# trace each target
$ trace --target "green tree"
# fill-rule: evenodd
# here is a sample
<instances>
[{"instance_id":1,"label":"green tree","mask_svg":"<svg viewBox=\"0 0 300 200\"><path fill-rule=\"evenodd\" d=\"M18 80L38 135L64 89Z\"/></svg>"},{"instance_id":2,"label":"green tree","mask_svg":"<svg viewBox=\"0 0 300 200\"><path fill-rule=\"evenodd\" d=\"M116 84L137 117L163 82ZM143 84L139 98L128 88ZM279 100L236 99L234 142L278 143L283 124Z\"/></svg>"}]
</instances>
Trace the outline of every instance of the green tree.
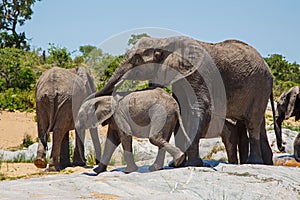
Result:
<instances>
[{"instance_id":1,"label":"green tree","mask_svg":"<svg viewBox=\"0 0 300 200\"><path fill-rule=\"evenodd\" d=\"M113 74L116 69L120 64L124 58L125 56L126 55L114 56L113 56L109 54L104 54L98 66L97 65L98 78L99 82L98 85L98 89L100 89L106 84L109 79Z\"/></svg>"},{"instance_id":2,"label":"green tree","mask_svg":"<svg viewBox=\"0 0 300 200\"><path fill-rule=\"evenodd\" d=\"M33 87L36 79L36 75L33 69L33 65L35 65L38 58L37 56L30 52L25 51L20 49L14 48L4 47L6 48L0 48L0 91L3 91L9 88L29 89Z\"/></svg>"},{"instance_id":3,"label":"green tree","mask_svg":"<svg viewBox=\"0 0 300 200\"><path fill-rule=\"evenodd\" d=\"M75 66L71 57L71 52L68 51L67 48L63 47L59 47L53 44L53 43L49 43L50 46L48 50L49 56L47 56L46 61L47 64L51 64L51 65L60 67L65 68L71 68Z\"/></svg>"},{"instance_id":4,"label":"green tree","mask_svg":"<svg viewBox=\"0 0 300 200\"><path fill-rule=\"evenodd\" d=\"M147 33L143 33L141 34L132 34L129 40L128 41L128 46L132 46L135 45L138 40L144 37L150 37Z\"/></svg>"},{"instance_id":5,"label":"green tree","mask_svg":"<svg viewBox=\"0 0 300 200\"><path fill-rule=\"evenodd\" d=\"M125 54L119 55L120 56L115 56L108 54L104 53L101 58L99 63L96 65L95 69L97 70L100 82L98 84L98 89L101 89L106 83L123 60L125 58ZM119 89L121 91L129 91L143 89L149 86L147 81L130 80L126 80ZM131 46L135 44L140 39L144 37L150 37L147 33L143 33L141 34L132 34L129 40L128 41L128 46Z\"/></svg>"},{"instance_id":6,"label":"green tree","mask_svg":"<svg viewBox=\"0 0 300 200\"><path fill-rule=\"evenodd\" d=\"M300 85L300 75L299 77L300 71L300 66L296 62L292 63L289 63L282 55L278 54L271 54L273 55L269 55L269 57L265 58L265 60L269 66L271 70L274 77L274 93L277 97L283 92L296 85Z\"/></svg>"},{"instance_id":7,"label":"green tree","mask_svg":"<svg viewBox=\"0 0 300 200\"><path fill-rule=\"evenodd\" d=\"M84 45L79 47L79 51L81 52L82 56L81 56L83 59L85 64L87 64L90 68L95 69L97 69L102 59L103 55L103 53L101 49L91 45Z\"/></svg>"},{"instance_id":8,"label":"green tree","mask_svg":"<svg viewBox=\"0 0 300 200\"><path fill-rule=\"evenodd\" d=\"M0 7L0 47L13 47L25 49L29 48L26 37L24 32L17 33L17 29L18 25L23 26L27 20L30 20L33 13L32 7L36 1L42 1L40 0L1 0Z\"/></svg>"}]
</instances>

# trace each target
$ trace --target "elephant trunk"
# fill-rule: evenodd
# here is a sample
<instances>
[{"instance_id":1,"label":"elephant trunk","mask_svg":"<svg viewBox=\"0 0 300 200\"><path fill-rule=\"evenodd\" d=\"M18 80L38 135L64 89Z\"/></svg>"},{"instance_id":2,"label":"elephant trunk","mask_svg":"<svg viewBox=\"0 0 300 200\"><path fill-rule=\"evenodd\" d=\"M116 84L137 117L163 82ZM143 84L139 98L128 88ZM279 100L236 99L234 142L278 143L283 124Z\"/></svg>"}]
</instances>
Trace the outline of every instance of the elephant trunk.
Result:
<instances>
[{"instance_id":1,"label":"elephant trunk","mask_svg":"<svg viewBox=\"0 0 300 200\"><path fill-rule=\"evenodd\" d=\"M298 162L300 162L300 134L299 132L294 142L294 152L295 160Z\"/></svg>"},{"instance_id":2,"label":"elephant trunk","mask_svg":"<svg viewBox=\"0 0 300 200\"><path fill-rule=\"evenodd\" d=\"M121 79L124 74L130 70L133 66L132 64L126 63L124 64L122 64L118 67L109 80L101 90L95 94L95 97L103 96L104 95L108 95L112 94L113 90L114 90L116 85Z\"/></svg>"},{"instance_id":3,"label":"elephant trunk","mask_svg":"<svg viewBox=\"0 0 300 200\"><path fill-rule=\"evenodd\" d=\"M78 153L80 154L74 155L74 159L74 163L72 164L76 165L77 164L75 160L78 160L83 161L85 164L86 159L85 158L84 148L85 134L85 128L84 124L77 120L75 124L75 125L76 143L78 148L79 149L73 152L75 153L73 154ZM76 159L75 158L76 156Z\"/></svg>"},{"instance_id":4,"label":"elephant trunk","mask_svg":"<svg viewBox=\"0 0 300 200\"><path fill-rule=\"evenodd\" d=\"M280 152L284 152L285 151L285 147L283 146L282 145L282 121L283 121L280 117L276 116L274 122L275 120L274 125L276 138L277 142L277 146Z\"/></svg>"}]
</instances>

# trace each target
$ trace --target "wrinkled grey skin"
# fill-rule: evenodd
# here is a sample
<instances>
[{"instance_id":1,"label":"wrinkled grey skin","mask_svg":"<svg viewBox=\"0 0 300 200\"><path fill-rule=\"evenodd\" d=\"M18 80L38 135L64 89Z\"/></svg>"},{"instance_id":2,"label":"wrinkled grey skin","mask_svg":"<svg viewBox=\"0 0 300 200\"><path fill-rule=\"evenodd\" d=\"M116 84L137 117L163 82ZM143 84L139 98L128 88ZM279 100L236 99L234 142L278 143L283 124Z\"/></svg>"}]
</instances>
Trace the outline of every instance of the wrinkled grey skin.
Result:
<instances>
[{"instance_id":1,"label":"wrinkled grey skin","mask_svg":"<svg viewBox=\"0 0 300 200\"><path fill-rule=\"evenodd\" d=\"M300 162L300 134L299 132L294 141L294 152L295 160L298 162Z\"/></svg>"},{"instance_id":2,"label":"wrinkled grey skin","mask_svg":"<svg viewBox=\"0 0 300 200\"><path fill-rule=\"evenodd\" d=\"M237 152L239 152L239 158L240 164L244 164L247 162L249 150L249 139L247 135L247 131L245 126L243 122L242 121L238 121L235 123L226 120L224 126L223 130L221 134L222 140L225 146L227 154L228 162L232 164L238 164L238 161Z\"/></svg>"},{"instance_id":3,"label":"wrinkled grey skin","mask_svg":"<svg viewBox=\"0 0 300 200\"><path fill-rule=\"evenodd\" d=\"M282 93L279 98L277 102L277 105L275 115L275 125L278 127L279 131L279 141L277 138L277 142L282 142L282 124L283 120L287 120L291 117L295 116L295 121L299 120L300 118L300 96L299 92L300 88L299 86L294 86L287 91Z\"/></svg>"},{"instance_id":4,"label":"wrinkled grey skin","mask_svg":"<svg viewBox=\"0 0 300 200\"><path fill-rule=\"evenodd\" d=\"M95 94L96 97L103 95L111 94L126 78L139 79L141 74L145 76L140 79L146 79L164 85L172 84L172 90L179 103L184 124L188 133L193 142L189 149L186 151L187 159L186 165L197 166L202 166L203 164L199 156L199 139L207 137L209 125L214 121L210 119L218 117L218 110L212 111L212 103L210 96L208 87L204 80L208 71L204 71L201 77L202 70L209 70L212 65L216 66L222 78L224 84L226 95L226 102L217 98L213 100L216 104L226 106L226 112L224 117L237 121L244 121L246 127L249 133L250 152L247 163L266 164L272 164L272 152L268 142L265 128L264 117L268 99L272 97L273 78L270 70L263 58L254 48L242 42L235 40L229 40L215 44L202 42L186 37L172 37L163 39L153 38L141 38L128 53L125 59L117 69L103 89ZM171 68L176 71L180 72L181 76L166 72L162 67L156 73L150 66L166 66L167 70ZM186 81L195 93L197 102L194 101L189 94L185 94L184 81ZM181 137L176 135L175 140L176 146L185 151L184 146L186 144ZM130 76L125 74L138 66L142 66L142 73L136 72ZM162 80L158 81L156 80L160 75ZM207 84L214 84L213 80ZM207 57L211 58L209 63Z\"/></svg>"},{"instance_id":5,"label":"wrinkled grey skin","mask_svg":"<svg viewBox=\"0 0 300 200\"><path fill-rule=\"evenodd\" d=\"M238 164L237 151L239 154L239 163L242 164L246 164L247 162L249 151L249 139L247 134L247 130L243 121L238 121L234 123L230 120L226 120L221 134L222 140L225 146L229 163L234 164ZM266 139L262 133L261 136L261 141L263 141Z\"/></svg>"},{"instance_id":6,"label":"wrinkled grey skin","mask_svg":"<svg viewBox=\"0 0 300 200\"><path fill-rule=\"evenodd\" d=\"M69 151L69 131L75 129L74 120L74 116L77 116L79 108L85 98L92 93L95 92L95 86L92 78L83 67L71 69L65 69L57 67L53 67L42 74L35 86L37 123L38 129L38 136L39 140L38 145L37 156L34 162L37 168L44 168L47 166L46 159L46 154L47 142L50 132L53 132L53 143L48 170L53 171L60 170L71 165ZM85 159L81 159L80 154L84 154L84 152L79 152L79 149L84 149L83 142L77 138L74 153L73 165L85 166ZM98 143L94 143L95 149L100 150L100 144L97 129L93 127L90 131L94 141L98 141ZM99 158L101 154L97 154L97 158Z\"/></svg>"},{"instance_id":7,"label":"wrinkled grey skin","mask_svg":"<svg viewBox=\"0 0 300 200\"><path fill-rule=\"evenodd\" d=\"M184 153L178 148L168 143L177 123L179 122L180 127L184 130L178 104L172 96L159 87L154 89L151 89L133 92L123 96L103 96L86 101L81 107L78 114L78 119L76 122L76 130L80 137L85 130L97 123L107 123L109 126L104 152L99 165L99 166L93 170L97 173L105 171L107 166L116 147L121 143L124 150L124 157L127 164L125 172L131 172L136 171L138 167L135 164L132 152L132 135L141 138L148 138L151 143L159 148L159 150L155 162L150 166L149 171L162 170L166 151L172 155L175 162L175 166L179 166L184 161L185 157ZM185 136L190 143L190 140L185 131L184 132Z\"/></svg>"}]
</instances>

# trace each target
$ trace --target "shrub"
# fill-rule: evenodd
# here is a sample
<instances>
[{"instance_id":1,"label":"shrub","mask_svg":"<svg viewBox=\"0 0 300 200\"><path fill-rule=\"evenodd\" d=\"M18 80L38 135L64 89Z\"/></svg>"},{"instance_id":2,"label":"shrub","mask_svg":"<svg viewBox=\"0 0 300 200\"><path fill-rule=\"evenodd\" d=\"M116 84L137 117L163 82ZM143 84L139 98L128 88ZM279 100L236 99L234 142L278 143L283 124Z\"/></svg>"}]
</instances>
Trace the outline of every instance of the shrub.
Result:
<instances>
[{"instance_id":1,"label":"shrub","mask_svg":"<svg viewBox=\"0 0 300 200\"><path fill-rule=\"evenodd\" d=\"M23 141L21 145L21 148L27 148L34 143L34 142L31 136L27 134L26 134L23 139Z\"/></svg>"},{"instance_id":2,"label":"shrub","mask_svg":"<svg viewBox=\"0 0 300 200\"><path fill-rule=\"evenodd\" d=\"M9 88L9 89L5 91L0 93L0 109L5 110L3 109L7 109L9 111L13 111L18 110L22 111L33 112L35 109L35 102L34 91L32 90L21 90L17 88L13 89L14 88Z\"/></svg>"}]
</instances>

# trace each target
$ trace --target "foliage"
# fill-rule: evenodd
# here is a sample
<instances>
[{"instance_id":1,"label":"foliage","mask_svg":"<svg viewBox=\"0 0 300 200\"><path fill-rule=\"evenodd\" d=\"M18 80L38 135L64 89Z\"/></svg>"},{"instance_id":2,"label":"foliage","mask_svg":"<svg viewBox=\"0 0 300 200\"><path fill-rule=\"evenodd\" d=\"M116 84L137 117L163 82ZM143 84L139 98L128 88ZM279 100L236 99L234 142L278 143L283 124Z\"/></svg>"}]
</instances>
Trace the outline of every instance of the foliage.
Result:
<instances>
[{"instance_id":1,"label":"foliage","mask_svg":"<svg viewBox=\"0 0 300 200\"><path fill-rule=\"evenodd\" d=\"M124 59L125 55L115 56L113 56L109 54L105 54L101 60L101 61L97 67L96 68L97 71L100 76L100 81L98 84L98 89L100 89L106 84L109 79L113 74L116 69Z\"/></svg>"},{"instance_id":2,"label":"foliage","mask_svg":"<svg viewBox=\"0 0 300 200\"><path fill-rule=\"evenodd\" d=\"M70 160L73 160L74 156L74 146L72 142L73 141L69 141L69 150Z\"/></svg>"},{"instance_id":3,"label":"foliage","mask_svg":"<svg viewBox=\"0 0 300 200\"><path fill-rule=\"evenodd\" d=\"M18 25L21 26L25 24L25 21L30 20L33 13L32 7L36 1L41 1L39 0L2 0L0 7L0 47L14 47L22 49L30 49L24 32L17 33L17 29Z\"/></svg>"},{"instance_id":4,"label":"foliage","mask_svg":"<svg viewBox=\"0 0 300 200\"><path fill-rule=\"evenodd\" d=\"M300 72L300 68L299 64L295 63L290 63L287 61L285 59L282 55L276 54L271 54L273 55L269 55L269 57L265 58L265 60L269 66L271 70L274 77L274 94L277 98L282 92L286 91L292 87L298 85L300 85L300 75L299 77Z\"/></svg>"},{"instance_id":5,"label":"foliage","mask_svg":"<svg viewBox=\"0 0 300 200\"><path fill-rule=\"evenodd\" d=\"M33 139L32 138L30 135L26 134L23 139L23 141L21 145L20 144L21 149L26 148L27 148L34 143Z\"/></svg>"},{"instance_id":6,"label":"foliage","mask_svg":"<svg viewBox=\"0 0 300 200\"><path fill-rule=\"evenodd\" d=\"M96 154L94 150L93 151L91 147L88 152L90 153L87 155L87 159L86 163L88 166L92 166L96 165Z\"/></svg>"},{"instance_id":7,"label":"foliage","mask_svg":"<svg viewBox=\"0 0 300 200\"><path fill-rule=\"evenodd\" d=\"M50 46L48 50L49 55L46 59L46 63L52 65L52 66L56 66L64 68L70 68L74 67L73 61L71 57L71 52L68 51L67 48L63 47L59 47L53 44L53 43L49 43Z\"/></svg>"},{"instance_id":8,"label":"foliage","mask_svg":"<svg viewBox=\"0 0 300 200\"><path fill-rule=\"evenodd\" d=\"M102 50L101 49L91 45L84 45L79 47L79 51L83 54L82 55L85 59L85 61L89 61L94 59L101 58L103 54Z\"/></svg>"},{"instance_id":9,"label":"foliage","mask_svg":"<svg viewBox=\"0 0 300 200\"><path fill-rule=\"evenodd\" d=\"M103 60L107 60L108 54L103 54L102 50L101 49L91 45L84 45L79 47L79 51L80 51L82 55L80 56L75 57L75 60L80 60L82 64L83 63L90 69L93 76L97 79L99 79L99 77L103 71L104 70L100 70L103 69L104 65Z\"/></svg>"},{"instance_id":10,"label":"foliage","mask_svg":"<svg viewBox=\"0 0 300 200\"><path fill-rule=\"evenodd\" d=\"M129 40L128 41L128 46L132 46L135 45L138 40L144 37L151 37L146 33L141 33L143 34L139 34L135 35L137 34L132 34Z\"/></svg>"},{"instance_id":11,"label":"foliage","mask_svg":"<svg viewBox=\"0 0 300 200\"><path fill-rule=\"evenodd\" d=\"M99 81L98 88L99 90L104 86L125 57L125 55L115 56L113 56L109 54L105 54L101 60L97 68L99 72L98 74L103 74L100 78L100 83ZM132 91L144 89L148 87L149 86L148 81L128 80L126 80L118 89L118 91Z\"/></svg>"},{"instance_id":12,"label":"foliage","mask_svg":"<svg viewBox=\"0 0 300 200\"><path fill-rule=\"evenodd\" d=\"M18 49L14 48L9 48L0 48L0 91L10 88L29 89L33 87L35 83L36 79L35 73L32 68L33 65L36 64L36 57L33 53Z\"/></svg>"},{"instance_id":13,"label":"foliage","mask_svg":"<svg viewBox=\"0 0 300 200\"><path fill-rule=\"evenodd\" d=\"M5 91L0 93L0 108L2 109L6 109L9 111L13 111L17 110L24 111L33 112L35 108L35 101L34 94L34 90L22 90L15 88L16 89L10 88L9 89Z\"/></svg>"},{"instance_id":14,"label":"foliage","mask_svg":"<svg viewBox=\"0 0 300 200\"><path fill-rule=\"evenodd\" d=\"M90 67L92 69L96 69L97 67L101 62L102 56L103 58L103 53L101 49L91 45L84 45L79 47L79 50L82 54L81 58L82 58L84 63Z\"/></svg>"}]
</instances>

